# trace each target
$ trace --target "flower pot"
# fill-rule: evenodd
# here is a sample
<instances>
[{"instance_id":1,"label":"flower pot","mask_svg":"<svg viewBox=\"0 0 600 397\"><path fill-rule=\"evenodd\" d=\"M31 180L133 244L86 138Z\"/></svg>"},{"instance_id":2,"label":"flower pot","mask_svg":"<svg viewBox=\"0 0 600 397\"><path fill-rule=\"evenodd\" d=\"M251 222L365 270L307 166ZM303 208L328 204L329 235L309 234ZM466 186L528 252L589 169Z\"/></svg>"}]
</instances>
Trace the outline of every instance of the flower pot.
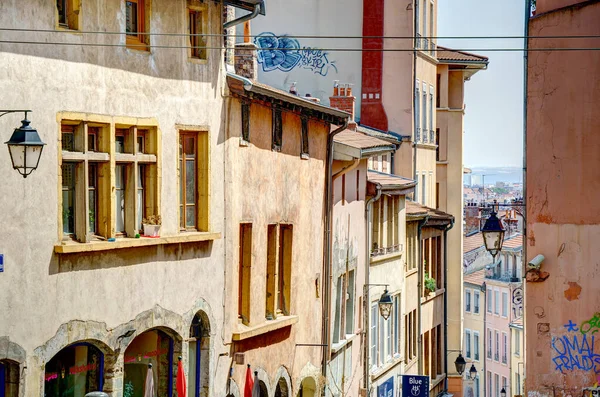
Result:
<instances>
[{"instance_id":1,"label":"flower pot","mask_svg":"<svg viewBox=\"0 0 600 397\"><path fill-rule=\"evenodd\" d=\"M144 234L145 236L154 237L159 237L159 236L161 225L160 225L143 224L143 228Z\"/></svg>"}]
</instances>

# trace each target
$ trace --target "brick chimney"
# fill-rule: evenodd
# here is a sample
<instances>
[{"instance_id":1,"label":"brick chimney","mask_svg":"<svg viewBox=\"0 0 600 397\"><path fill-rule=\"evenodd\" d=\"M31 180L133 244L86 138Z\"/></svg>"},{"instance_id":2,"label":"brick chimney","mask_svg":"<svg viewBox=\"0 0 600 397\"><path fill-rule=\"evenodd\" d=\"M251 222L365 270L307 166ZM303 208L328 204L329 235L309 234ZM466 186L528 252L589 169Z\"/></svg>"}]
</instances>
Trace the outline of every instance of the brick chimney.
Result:
<instances>
[{"instance_id":1,"label":"brick chimney","mask_svg":"<svg viewBox=\"0 0 600 397\"><path fill-rule=\"evenodd\" d=\"M258 76L257 46L251 42L250 38L251 36L250 25L249 21L244 24L244 43L236 43L235 47L234 64L236 74L253 80L257 80Z\"/></svg>"},{"instance_id":2,"label":"brick chimney","mask_svg":"<svg viewBox=\"0 0 600 397\"><path fill-rule=\"evenodd\" d=\"M355 117L355 106L356 98L352 94L352 89L351 84L339 84L339 81L334 81L333 94L330 98L330 107L338 109L349 113L352 115L348 127L348 129L355 131L357 126L356 122L354 121Z\"/></svg>"},{"instance_id":3,"label":"brick chimney","mask_svg":"<svg viewBox=\"0 0 600 397\"><path fill-rule=\"evenodd\" d=\"M466 236L473 234L479 231L480 227L480 221L479 206L475 203L465 203L465 228L464 232Z\"/></svg>"}]
</instances>

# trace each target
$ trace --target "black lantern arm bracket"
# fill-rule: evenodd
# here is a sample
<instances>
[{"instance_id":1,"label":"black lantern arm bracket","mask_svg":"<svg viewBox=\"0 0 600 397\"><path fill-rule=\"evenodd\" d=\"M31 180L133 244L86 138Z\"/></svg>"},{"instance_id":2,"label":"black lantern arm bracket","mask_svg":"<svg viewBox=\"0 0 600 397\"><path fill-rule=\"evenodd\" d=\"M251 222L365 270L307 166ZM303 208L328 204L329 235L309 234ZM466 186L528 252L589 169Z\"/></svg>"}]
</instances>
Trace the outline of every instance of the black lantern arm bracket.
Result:
<instances>
[{"instance_id":1,"label":"black lantern arm bracket","mask_svg":"<svg viewBox=\"0 0 600 397\"><path fill-rule=\"evenodd\" d=\"M25 115L25 120L27 117L27 113L32 112L31 110L1 110L0 108L0 117L1 117L7 114L14 113L24 113Z\"/></svg>"}]
</instances>

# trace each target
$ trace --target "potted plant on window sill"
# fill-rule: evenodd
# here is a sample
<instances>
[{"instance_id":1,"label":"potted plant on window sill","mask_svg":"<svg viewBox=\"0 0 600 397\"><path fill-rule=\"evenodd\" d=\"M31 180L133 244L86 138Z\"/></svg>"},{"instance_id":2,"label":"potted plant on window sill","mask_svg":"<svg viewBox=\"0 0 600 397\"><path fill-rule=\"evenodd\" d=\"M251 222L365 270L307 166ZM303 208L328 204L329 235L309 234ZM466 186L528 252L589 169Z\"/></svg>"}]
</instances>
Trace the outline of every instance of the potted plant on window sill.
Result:
<instances>
[{"instance_id":1,"label":"potted plant on window sill","mask_svg":"<svg viewBox=\"0 0 600 397\"><path fill-rule=\"evenodd\" d=\"M143 232L145 237L160 237L161 219L160 215L151 215L146 218L144 218L142 222L143 226Z\"/></svg>"},{"instance_id":2,"label":"potted plant on window sill","mask_svg":"<svg viewBox=\"0 0 600 397\"><path fill-rule=\"evenodd\" d=\"M429 293L434 293L437 289L437 284L435 279L429 276L429 275L426 271L425 273L424 282L425 290L427 291L427 295L431 294Z\"/></svg>"}]
</instances>

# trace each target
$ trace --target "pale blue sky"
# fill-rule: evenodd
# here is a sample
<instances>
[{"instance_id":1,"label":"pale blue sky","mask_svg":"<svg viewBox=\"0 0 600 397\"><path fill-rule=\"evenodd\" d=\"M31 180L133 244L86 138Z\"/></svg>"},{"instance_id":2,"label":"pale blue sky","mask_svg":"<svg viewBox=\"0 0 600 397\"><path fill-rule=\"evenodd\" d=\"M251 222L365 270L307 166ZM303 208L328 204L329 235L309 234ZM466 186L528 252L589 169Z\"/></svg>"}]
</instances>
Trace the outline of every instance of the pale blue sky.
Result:
<instances>
[{"instance_id":1,"label":"pale blue sky","mask_svg":"<svg viewBox=\"0 0 600 397\"><path fill-rule=\"evenodd\" d=\"M466 105L464 145L464 165L468 167L483 166L522 166L523 69L523 52L488 52L480 50L476 52L489 58L488 70L477 72L465 86L465 101ZM524 6L522 0L484 0L438 0L438 36L523 36ZM486 39L482 40L470 39L448 39L438 41L441 45L457 49L514 48L523 48L523 39Z\"/></svg>"}]
</instances>

